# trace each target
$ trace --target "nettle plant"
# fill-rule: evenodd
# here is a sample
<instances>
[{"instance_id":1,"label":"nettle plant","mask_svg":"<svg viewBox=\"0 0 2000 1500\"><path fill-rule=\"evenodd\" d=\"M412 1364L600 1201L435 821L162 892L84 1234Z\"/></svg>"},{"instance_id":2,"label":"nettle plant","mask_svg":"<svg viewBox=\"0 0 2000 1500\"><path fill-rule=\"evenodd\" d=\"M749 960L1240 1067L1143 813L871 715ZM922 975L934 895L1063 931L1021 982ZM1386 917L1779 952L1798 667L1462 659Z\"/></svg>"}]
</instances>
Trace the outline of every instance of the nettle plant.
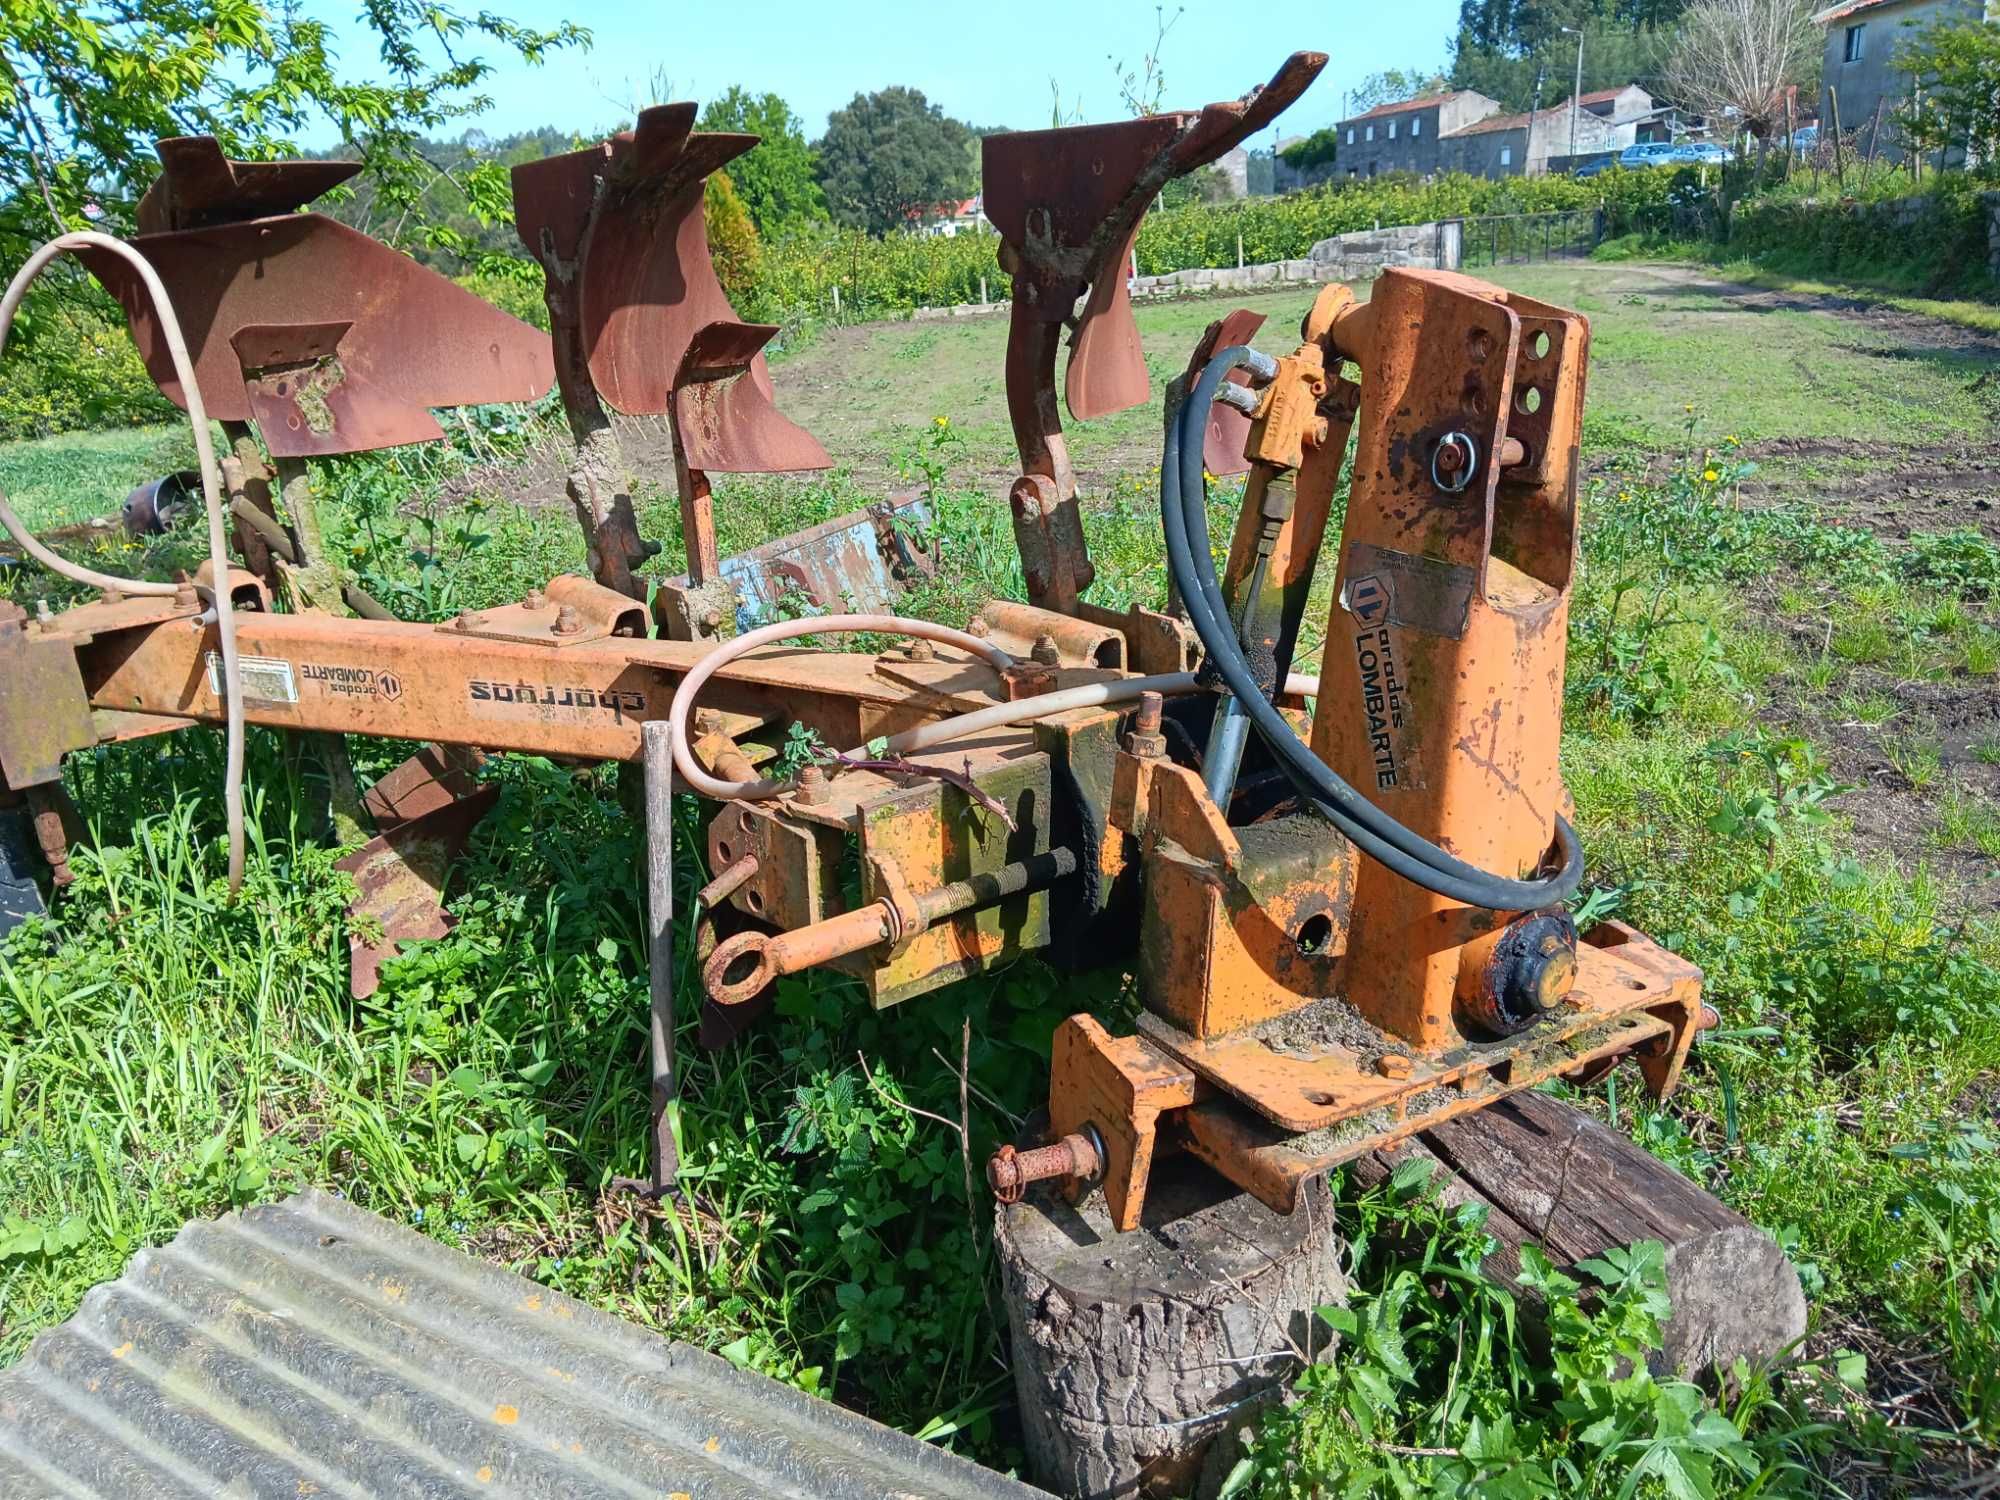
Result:
<instances>
[{"instance_id":1,"label":"nettle plant","mask_svg":"<svg viewBox=\"0 0 2000 1500\"><path fill-rule=\"evenodd\" d=\"M1523 1500L1557 1496L1654 1494L1697 1500L1726 1493L1806 1493L1809 1475L1800 1460L1819 1433L1778 1405L1770 1372L1736 1365L1726 1407L1688 1381L1651 1374L1646 1360L1662 1346L1661 1323L1669 1313L1663 1245L1645 1241L1559 1270L1537 1246L1523 1246L1516 1292L1491 1279L1482 1265L1495 1248L1482 1206L1447 1207L1431 1180L1433 1163L1415 1159L1352 1204L1350 1234L1357 1290L1343 1307L1321 1309L1320 1316L1343 1336L1336 1358L1305 1369L1291 1404L1262 1423L1222 1490L1226 1496L1476 1496ZM1809 1379L1858 1381L1862 1370L1799 1366Z\"/></svg>"},{"instance_id":2,"label":"nettle plant","mask_svg":"<svg viewBox=\"0 0 2000 1500\"><path fill-rule=\"evenodd\" d=\"M1739 905L1752 902L1776 880L1781 837L1789 830L1823 827L1831 818L1825 803L1849 788L1830 775L1818 753L1806 738L1773 734L1760 724L1753 724L1710 742L1707 752L1720 765L1718 806L1707 820L1707 828L1725 838L1753 843L1763 852L1764 870L1731 895L1732 911L1740 915Z\"/></svg>"}]
</instances>

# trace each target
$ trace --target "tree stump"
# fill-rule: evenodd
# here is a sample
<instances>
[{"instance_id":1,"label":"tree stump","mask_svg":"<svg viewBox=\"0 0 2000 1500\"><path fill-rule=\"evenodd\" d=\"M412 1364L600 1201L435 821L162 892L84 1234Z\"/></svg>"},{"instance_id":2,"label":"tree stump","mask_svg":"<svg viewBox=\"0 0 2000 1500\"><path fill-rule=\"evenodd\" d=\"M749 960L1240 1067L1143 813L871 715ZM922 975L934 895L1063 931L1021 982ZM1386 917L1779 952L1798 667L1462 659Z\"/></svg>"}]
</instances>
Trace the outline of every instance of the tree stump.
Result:
<instances>
[{"instance_id":1,"label":"tree stump","mask_svg":"<svg viewBox=\"0 0 2000 1500\"><path fill-rule=\"evenodd\" d=\"M1155 1165L1142 1226L1129 1234L1115 1233L1097 1192L1075 1206L1038 1187L1020 1204L997 1209L996 1230L1012 1337L1012 1361L1030 1464L1039 1482L1065 1496L1094 1499L1210 1493L1238 1455L1228 1436L1284 1393L1305 1359L1325 1359L1335 1338L1315 1309L1343 1301L1347 1288L1329 1199L1322 1186L1304 1195L1295 1215L1279 1216L1189 1160L1176 1158Z\"/></svg>"},{"instance_id":2,"label":"tree stump","mask_svg":"<svg viewBox=\"0 0 2000 1500\"><path fill-rule=\"evenodd\" d=\"M1655 1373L1699 1377L1714 1367L1772 1356L1805 1333L1806 1305L1797 1274L1773 1239L1655 1157L1589 1115L1546 1095L1526 1092L1419 1134L1401 1147L1360 1158L1349 1167L1353 1180L1364 1187L1383 1181L1412 1156L1434 1160L1447 1204L1479 1203L1490 1209L1486 1228L1499 1244L1484 1266L1495 1282L1515 1288L1523 1243L1538 1243L1559 1267L1567 1267L1611 1248L1649 1239L1663 1241L1672 1314L1664 1327L1664 1347L1650 1360Z\"/></svg>"}]
</instances>

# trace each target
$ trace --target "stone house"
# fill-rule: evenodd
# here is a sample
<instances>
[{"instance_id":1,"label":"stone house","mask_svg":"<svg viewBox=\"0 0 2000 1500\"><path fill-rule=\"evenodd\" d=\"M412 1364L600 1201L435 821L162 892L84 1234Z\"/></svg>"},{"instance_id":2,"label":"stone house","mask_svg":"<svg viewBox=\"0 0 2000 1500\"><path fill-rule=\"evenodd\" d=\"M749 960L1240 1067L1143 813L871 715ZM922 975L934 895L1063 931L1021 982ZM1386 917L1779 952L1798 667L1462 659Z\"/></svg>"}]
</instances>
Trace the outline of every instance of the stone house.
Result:
<instances>
[{"instance_id":1,"label":"stone house","mask_svg":"<svg viewBox=\"0 0 2000 1500\"><path fill-rule=\"evenodd\" d=\"M1917 31L1937 20L2000 20L2000 5L1991 0L1844 0L1816 13L1812 19L1826 32L1819 115L1824 127L1831 129L1836 102L1842 129L1850 132L1870 126L1879 104L1886 118L1908 96L1908 79L1890 66L1896 54L1909 44ZM1894 131L1884 128L1879 151L1891 160L1903 155Z\"/></svg>"},{"instance_id":2,"label":"stone house","mask_svg":"<svg viewBox=\"0 0 2000 1500\"><path fill-rule=\"evenodd\" d=\"M1559 105L1525 114L1490 116L1469 124L1450 134L1440 144L1439 169L1490 178L1547 173L1550 158L1572 155L1572 120L1568 101ZM1630 142L1617 140L1622 127L1587 109L1577 111L1574 129L1574 154L1580 156L1607 151Z\"/></svg>"},{"instance_id":3,"label":"stone house","mask_svg":"<svg viewBox=\"0 0 2000 1500\"><path fill-rule=\"evenodd\" d=\"M1622 87L1586 92L1578 100L1581 109L1606 121L1614 127L1613 149L1620 149L1642 141L1671 139L1669 128L1649 91L1637 84L1628 84Z\"/></svg>"},{"instance_id":4,"label":"stone house","mask_svg":"<svg viewBox=\"0 0 2000 1500\"><path fill-rule=\"evenodd\" d=\"M1389 172L1410 172L1424 177L1440 170L1441 141L1453 133L1500 110L1500 102L1468 89L1381 105L1337 124L1337 175L1352 178L1366 178Z\"/></svg>"}]
</instances>

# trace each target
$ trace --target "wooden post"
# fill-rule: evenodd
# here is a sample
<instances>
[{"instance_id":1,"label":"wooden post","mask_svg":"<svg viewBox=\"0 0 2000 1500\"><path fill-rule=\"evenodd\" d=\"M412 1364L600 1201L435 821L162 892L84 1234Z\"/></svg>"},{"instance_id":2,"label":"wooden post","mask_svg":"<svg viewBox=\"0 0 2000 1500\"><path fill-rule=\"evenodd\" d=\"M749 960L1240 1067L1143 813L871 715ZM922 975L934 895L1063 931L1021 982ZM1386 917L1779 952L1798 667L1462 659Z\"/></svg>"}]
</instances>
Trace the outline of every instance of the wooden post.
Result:
<instances>
[{"instance_id":1,"label":"wooden post","mask_svg":"<svg viewBox=\"0 0 2000 1500\"><path fill-rule=\"evenodd\" d=\"M1871 124L1869 144L1864 163L1862 175L1864 186L1871 176L1873 163L1876 157L1885 98L1879 95Z\"/></svg>"},{"instance_id":2,"label":"wooden post","mask_svg":"<svg viewBox=\"0 0 2000 1500\"><path fill-rule=\"evenodd\" d=\"M276 512L271 495L270 476L260 447L248 421L225 421L220 424L230 449L220 463L233 508L239 500L275 522ZM239 517L234 527L237 550L248 568L274 590L280 585L280 575L272 561L273 549L253 523Z\"/></svg>"},{"instance_id":3,"label":"wooden post","mask_svg":"<svg viewBox=\"0 0 2000 1500\"><path fill-rule=\"evenodd\" d=\"M1155 1163L1141 1228L1117 1234L1096 1191L1074 1206L1038 1187L1021 1203L996 1209L995 1235L1011 1332L1011 1357L1030 1465L1038 1481L1062 1496L1211 1495L1241 1454L1233 1435L1263 1407L1281 1400L1304 1361L1328 1358L1335 1338L1315 1309L1341 1303L1348 1289L1324 1186L1309 1189L1293 1216L1277 1215L1184 1156Z\"/></svg>"},{"instance_id":4,"label":"wooden post","mask_svg":"<svg viewBox=\"0 0 2000 1500\"><path fill-rule=\"evenodd\" d=\"M1665 1243L1667 1288L1673 1304L1662 1348L1652 1362L1658 1372L1677 1371L1694 1379L1741 1356L1752 1361L1775 1355L1804 1335L1807 1309L1797 1273L1773 1240L1693 1183L1597 1119L1546 1095L1528 1091L1424 1133L1392 1151L1374 1153L1351 1164L1352 1179L1365 1187L1382 1181L1413 1155L1438 1163L1446 1204L1480 1204L1488 1208L1487 1230L1499 1244L1485 1268L1495 1281L1515 1289L1523 1243L1538 1243L1560 1268L1639 1240Z\"/></svg>"},{"instance_id":5,"label":"wooden post","mask_svg":"<svg viewBox=\"0 0 2000 1500\"><path fill-rule=\"evenodd\" d=\"M1789 180L1796 151L1796 126L1795 93L1788 89L1785 104L1786 144L1783 175L1785 180Z\"/></svg>"},{"instance_id":6,"label":"wooden post","mask_svg":"<svg viewBox=\"0 0 2000 1500\"><path fill-rule=\"evenodd\" d=\"M671 734L666 720L649 720L642 727L646 845L650 1030L651 1192L656 1198L678 1190L678 1115L674 1049L675 1033L673 924L673 823Z\"/></svg>"},{"instance_id":7,"label":"wooden post","mask_svg":"<svg viewBox=\"0 0 2000 1500\"><path fill-rule=\"evenodd\" d=\"M347 614L340 573L327 550L304 459L276 457L272 461L299 558L297 565L277 563L297 604L338 617ZM356 847L368 840L360 792L343 734L317 731L303 736L314 748L328 777L330 822L337 843Z\"/></svg>"},{"instance_id":8,"label":"wooden post","mask_svg":"<svg viewBox=\"0 0 2000 1500\"><path fill-rule=\"evenodd\" d=\"M832 312L833 320L838 324L841 314L841 303L840 292L837 282L831 287L832 297Z\"/></svg>"},{"instance_id":9,"label":"wooden post","mask_svg":"<svg viewBox=\"0 0 2000 1500\"><path fill-rule=\"evenodd\" d=\"M1833 145L1837 184L1844 194L1844 147L1841 137L1840 117L1837 94L1837 89L1829 84L1828 93L1829 107L1833 137Z\"/></svg>"}]
</instances>

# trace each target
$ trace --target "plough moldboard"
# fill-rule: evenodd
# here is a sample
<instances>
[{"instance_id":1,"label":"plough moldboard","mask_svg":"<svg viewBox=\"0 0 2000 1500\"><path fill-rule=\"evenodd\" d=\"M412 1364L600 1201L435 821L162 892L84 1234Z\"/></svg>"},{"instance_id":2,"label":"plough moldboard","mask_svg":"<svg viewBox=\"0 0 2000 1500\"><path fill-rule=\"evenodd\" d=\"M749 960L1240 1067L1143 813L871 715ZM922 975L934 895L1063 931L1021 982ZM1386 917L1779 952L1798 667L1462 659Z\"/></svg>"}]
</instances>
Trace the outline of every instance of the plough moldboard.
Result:
<instances>
[{"instance_id":1,"label":"plough moldboard","mask_svg":"<svg viewBox=\"0 0 2000 1500\"><path fill-rule=\"evenodd\" d=\"M491 798L479 762L508 751L643 765L650 825L655 1154L645 1192L675 1190L673 922L696 924L707 1036L732 1036L762 1015L780 976L826 966L879 1009L1019 959L1135 973L1145 1010L1126 1035L1078 1014L1054 1034L1046 1134L992 1158L1022 1372L1024 1404L1037 1410L1087 1356L1040 1337L1034 1287L1123 1307L1151 1282L1082 1289L1060 1246L1104 1241L1114 1262L1177 1224L1231 1294L1205 1304L1224 1326L1253 1294L1215 1227L1220 1200L1288 1266L1278 1322L1330 1295L1322 1182L1334 1166L1457 1128L1545 1079L1590 1080L1629 1058L1655 1096L1671 1091L1704 1015L1698 971L1621 923L1579 933L1565 909L1583 867L1557 762L1589 328L1583 316L1451 272L1387 271L1365 303L1329 285L1276 358L1247 347L1263 316L1235 311L1213 325L1167 393L1161 519L1174 591L1162 608L1099 605L1062 425L1141 404L1151 389L1122 269L1159 188L1245 140L1305 91L1325 58L1301 52L1245 99L1134 121L987 137L984 197L1013 288L1004 377L1021 470L1006 495L1029 598L986 602L961 630L897 614L899 596L936 567L923 501L893 498L734 558L719 553L710 475L824 469L825 449L779 411L763 353L777 329L738 320L708 258L702 185L755 138L694 130L694 104L658 105L600 145L514 169L518 233L547 276L547 337L310 207L351 165L232 162L208 139L170 141L128 247L91 237L76 250L125 308L145 363L170 399L222 422L228 448L201 476L216 539L210 564L177 586L97 578L103 597L57 614L0 617L0 773L61 882L67 841L64 756L197 723L292 730L326 760L360 892L352 978L365 994L394 943L441 934L444 872ZM566 488L586 537L591 577L557 577L515 603L431 622L394 619L325 550L305 460L437 439L436 407L534 398L555 385L576 441ZM1043 1473L1068 1488L1118 1482L1143 1464L1194 1465L1239 1374L1184 1375L1156 1423L1030 1422ZM652 578L609 410L663 415L673 431L685 571ZM701 799L710 879L694 911L672 912L670 793ZM1244 496L1220 576L1211 564L1203 473L1244 475ZM344 748L358 734L426 745L363 795ZM1297 670L1309 592L1323 570L1333 583L1318 671ZM795 725L845 752L787 777L771 770ZM906 641L878 655L788 646L793 638L870 631ZM1335 484L1351 453L1352 491L1333 535ZM1256 1390L1280 1381L1289 1357L1258 1367Z\"/></svg>"}]
</instances>

